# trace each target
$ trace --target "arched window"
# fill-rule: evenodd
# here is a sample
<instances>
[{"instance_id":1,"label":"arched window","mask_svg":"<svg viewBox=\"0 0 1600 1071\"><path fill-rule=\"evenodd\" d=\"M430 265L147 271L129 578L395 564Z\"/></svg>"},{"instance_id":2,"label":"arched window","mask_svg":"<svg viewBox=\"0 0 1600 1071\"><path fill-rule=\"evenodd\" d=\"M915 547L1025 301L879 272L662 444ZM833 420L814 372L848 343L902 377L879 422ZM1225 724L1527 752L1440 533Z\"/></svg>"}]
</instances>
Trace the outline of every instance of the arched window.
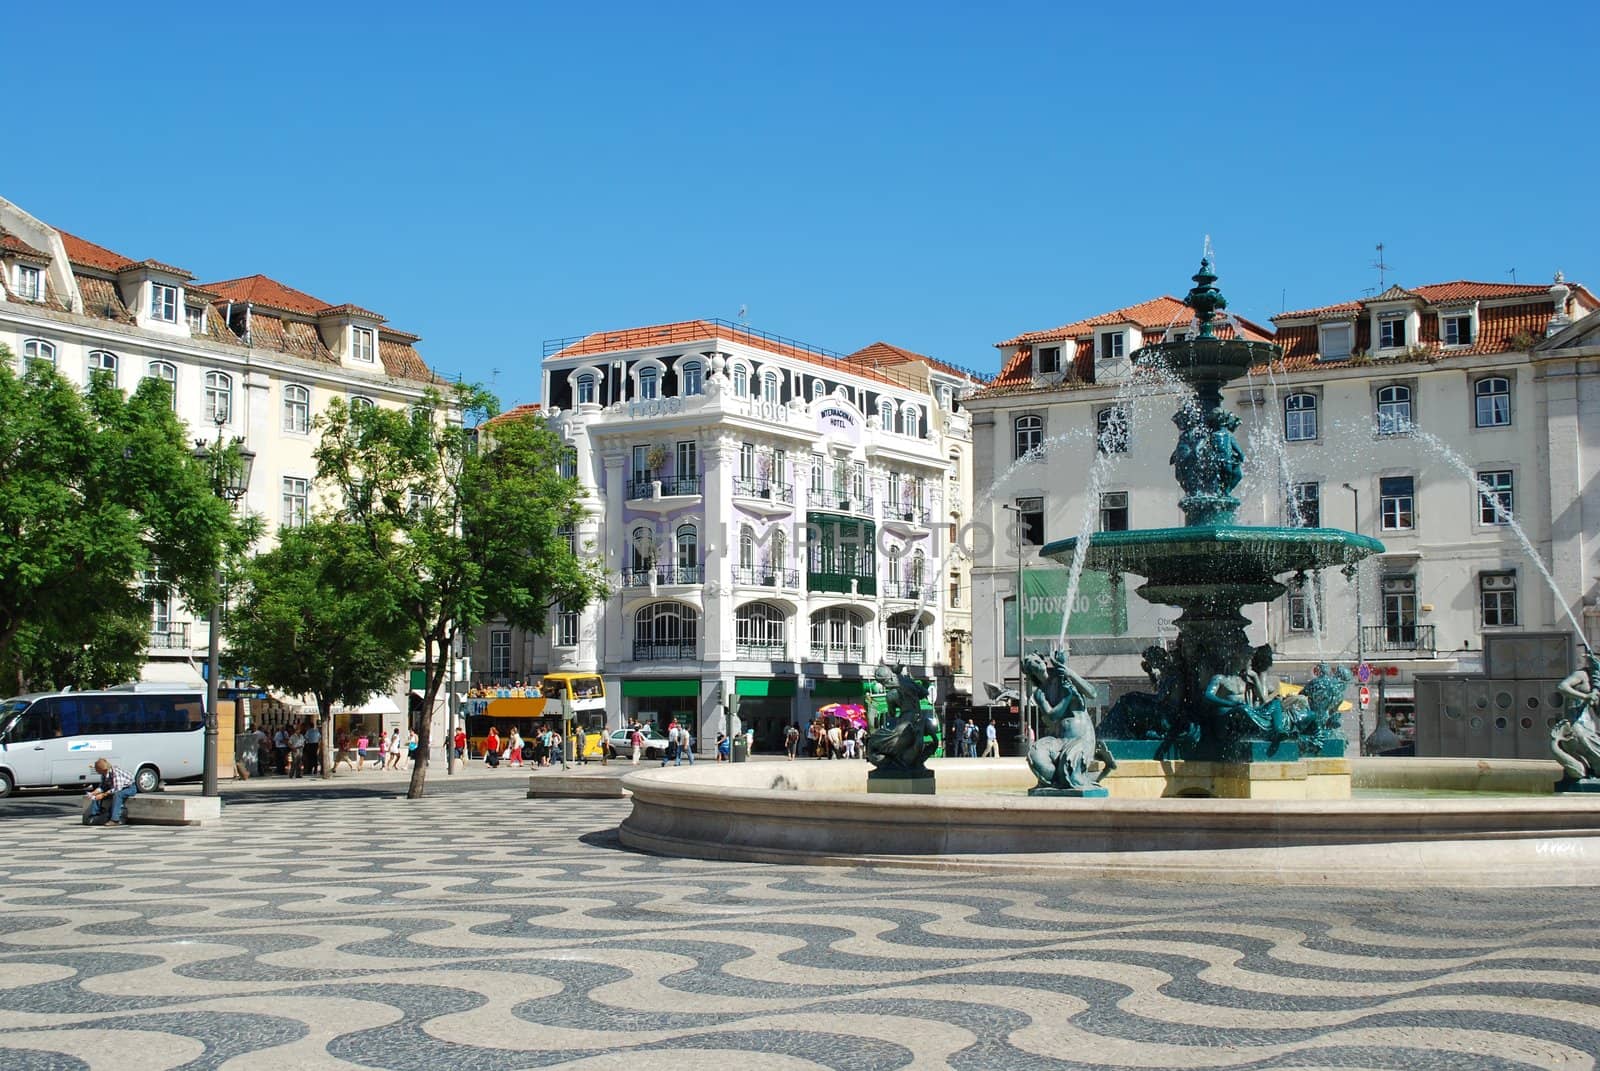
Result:
<instances>
[{"instance_id":1,"label":"arched window","mask_svg":"<svg viewBox=\"0 0 1600 1071\"><path fill-rule=\"evenodd\" d=\"M826 394L826 385L821 379L812 379L810 396L813 401L821 400Z\"/></svg>"},{"instance_id":2,"label":"arched window","mask_svg":"<svg viewBox=\"0 0 1600 1071\"><path fill-rule=\"evenodd\" d=\"M899 584L901 577L901 570L902 550L898 547L890 547L886 553L886 572L889 594L895 594L895 586Z\"/></svg>"},{"instance_id":3,"label":"arched window","mask_svg":"<svg viewBox=\"0 0 1600 1071\"><path fill-rule=\"evenodd\" d=\"M755 536L752 527L747 524L741 526L739 540L739 565L742 570L753 570L755 566Z\"/></svg>"},{"instance_id":4,"label":"arched window","mask_svg":"<svg viewBox=\"0 0 1600 1071\"><path fill-rule=\"evenodd\" d=\"M657 398L659 393L659 371L653 367L647 367L639 370L638 374L639 398L647 400Z\"/></svg>"},{"instance_id":5,"label":"arched window","mask_svg":"<svg viewBox=\"0 0 1600 1071\"><path fill-rule=\"evenodd\" d=\"M703 365L697 360L689 360L681 363L678 368L680 381L680 395L685 396L696 396L703 393Z\"/></svg>"},{"instance_id":6,"label":"arched window","mask_svg":"<svg viewBox=\"0 0 1600 1071\"><path fill-rule=\"evenodd\" d=\"M743 364L736 364L733 368L732 376L733 380L733 389L735 397L749 397L749 371Z\"/></svg>"},{"instance_id":7,"label":"arched window","mask_svg":"<svg viewBox=\"0 0 1600 1071\"><path fill-rule=\"evenodd\" d=\"M632 569L638 571L647 571L653 568L655 559L654 533L649 526L640 524L632 530L628 548Z\"/></svg>"},{"instance_id":8,"label":"arched window","mask_svg":"<svg viewBox=\"0 0 1600 1071\"><path fill-rule=\"evenodd\" d=\"M902 430L905 435L916 437L920 437L921 433L920 424L920 411L918 407L909 403L902 408Z\"/></svg>"},{"instance_id":9,"label":"arched window","mask_svg":"<svg viewBox=\"0 0 1600 1071\"><path fill-rule=\"evenodd\" d=\"M1412 424L1412 391L1407 385L1391 385L1379 389L1377 393L1377 429L1379 434L1386 435L1409 434Z\"/></svg>"},{"instance_id":10,"label":"arched window","mask_svg":"<svg viewBox=\"0 0 1600 1071\"><path fill-rule=\"evenodd\" d=\"M1475 423L1477 427L1496 427L1509 426L1511 422L1510 395L1510 384L1507 378L1495 376L1478 380L1474 385L1475 403Z\"/></svg>"},{"instance_id":11,"label":"arched window","mask_svg":"<svg viewBox=\"0 0 1600 1071\"><path fill-rule=\"evenodd\" d=\"M881 431L893 431L895 410L893 403L887 399L880 399L878 405L878 418Z\"/></svg>"},{"instance_id":12,"label":"arched window","mask_svg":"<svg viewBox=\"0 0 1600 1071\"><path fill-rule=\"evenodd\" d=\"M954 396L953 389L950 385L946 384L939 387L939 400L941 409L947 411L953 411L954 407Z\"/></svg>"},{"instance_id":13,"label":"arched window","mask_svg":"<svg viewBox=\"0 0 1600 1071\"><path fill-rule=\"evenodd\" d=\"M738 657L771 658L784 658L786 632L786 614L779 607L757 601L740 607L736 611L736 644Z\"/></svg>"},{"instance_id":14,"label":"arched window","mask_svg":"<svg viewBox=\"0 0 1600 1071\"><path fill-rule=\"evenodd\" d=\"M1318 400L1316 395L1308 393L1296 393L1285 397L1285 431L1284 436L1286 441L1314 441L1318 435Z\"/></svg>"},{"instance_id":15,"label":"arched window","mask_svg":"<svg viewBox=\"0 0 1600 1071\"><path fill-rule=\"evenodd\" d=\"M678 574L677 583L697 583L700 562L697 529L693 524L685 524L678 527L675 534L676 563Z\"/></svg>"},{"instance_id":16,"label":"arched window","mask_svg":"<svg viewBox=\"0 0 1600 1071\"><path fill-rule=\"evenodd\" d=\"M697 657L698 615L693 608L677 603L655 603L640 608L635 615L634 660L691 659Z\"/></svg>"},{"instance_id":17,"label":"arched window","mask_svg":"<svg viewBox=\"0 0 1600 1071\"><path fill-rule=\"evenodd\" d=\"M212 371L205 374L204 385L203 417L208 423L225 424L231 421L232 401L232 378L223 372Z\"/></svg>"},{"instance_id":18,"label":"arched window","mask_svg":"<svg viewBox=\"0 0 1600 1071\"><path fill-rule=\"evenodd\" d=\"M920 549L916 549L912 556L908 573L908 582L913 591L915 597L921 598L926 578L926 554Z\"/></svg>"},{"instance_id":19,"label":"arched window","mask_svg":"<svg viewBox=\"0 0 1600 1071\"><path fill-rule=\"evenodd\" d=\"M56 364L56 348L54 344L40 339L28 339L23 342L22 351L24 370L31 363L36 361L49 363L53 368Z\"/></svg>"},{"instance_id":20,"label":"arched window","mask_svg":"<svg viewBox=\"0 0 1600 1071\"><path fill-rule=\"evenodd\" d=\"M152 361L147 364L146 376L158 380L166 385L169 395L169 401L173 409L176 409L176 396L177 370L175 365L164 361Z\"/></svg>"},{"instance_id":21,"label":"arched window","mask_svg":"<svg viewBox=\"0 0 1600 1071\"><path fill-rule=\"evenodd\" d=\"M299 384L289 384L284 387L283 400L283 431L304 434L310 431L310 390Z\"/></svg>"},{"instance_id":22,"label":"arched window","mask_svg":"<svg viewBox=\"0 0 1600 1071\"><path fill-rule=\"evenodd\" d=\"M886 654L889 662L902 662L914 665L924 664L926 660L926 640L927 626L920 611L912 611L892 616L887 621Z\"/></svg>"},{"instance_id":23,"label":"arched window","mask_svg":"<svg viewBox=\"0 0 1600 1071\"><path fill-rule=\"evenodd\" d=\"M860 613L843 607L834 607L817 611L812 614L810 623L812 656L816 660L860 662L866 660L864 619Z\"/></svg>"},{"instance_id":24,"label":"arched window","mask_svg":"<svg viewBox=\"0 0 1600 1071\"><path fill-rule=\"evenodd\" d=\"M578 376L576 383L576 395L578 404L593 404L596 400L597 383L596 376L592 373L583 373Z\"/></svg>"},{"instance_id":25,"label":"arched window","mask_svg":"<svg viewBox=\"0 0 1600 1071\"><path fill-rule=\"evenodd\" d=\"M1107 454L1128 452L1128 426L1126 412L1120 407L1113 406L1101 409L1096 414L1096 433L1097 451Z\"/></svg>"},{"instance_id":26,"label":"arched window","mask_svg":"<svg viewBox=\"0 0 1600 1071\"><path fill-rule=\"evenodd\" d=\"M1024 415L1014 419L1014 457L1019 460L1025 458L1036 459L1041 456L1042 438L1042 418L1035 415Z\"/></svg>"},{"instance_id":27,"label":"arched window","mask_svg":"<svg viewBox=\"0 0 1600 1071\"><path fill-rule=\"evenodd\" d=\"M375 402L369 397L358 395L352 395L349 399L348 407L351 412L366 411L371 410L375 408Z\"/></svg>"},{"instance_id":28,"label":"arched window","mask_svg":"<svg viewBox=\"0 0 1600 1071\"><path fill-rule=\"evenodd\" d=\"M768 542L768 553L767 557L768 567L775 575L781 577L782 573L787 567L786 535L781 527L775 526L770 531Z\"/></svg>"},{"instance_id":29,"label":"arched window","mask_svg":"<svg viewBox=\"0 0 1600 1071\"><path fill-rule=\"evenodd\" d=\"M117 356L110 352L102 350L90 351L88 358L88 366L91 378L100 377L114 387L118 381L119 361Z\"/></svg>"},{"instance_id":30,"label":"arched window","mask_svg":"<svg viewBox=\"0 0 1600 1071\"><path fill-rule=\"evenodd\" d=\"M762 375L762 399L767 402L774 403L779 402L779 376L774 372L769 371Z\"/></svg>"}]
</instances>

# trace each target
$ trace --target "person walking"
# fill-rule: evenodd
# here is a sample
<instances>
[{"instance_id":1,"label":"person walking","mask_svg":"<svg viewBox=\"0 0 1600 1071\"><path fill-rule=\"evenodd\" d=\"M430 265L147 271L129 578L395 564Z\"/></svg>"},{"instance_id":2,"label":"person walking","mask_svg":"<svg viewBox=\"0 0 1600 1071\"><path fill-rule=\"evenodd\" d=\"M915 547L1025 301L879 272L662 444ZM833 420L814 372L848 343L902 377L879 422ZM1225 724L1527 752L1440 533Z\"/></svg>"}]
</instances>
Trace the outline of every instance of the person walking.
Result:
<instances>
[{"instance_id":1,"label":"person walking","mask_svg":"<svg viewBox=\"0 0 1600 1071\"><path fill-rule=\"evenodd\" d=\"M670 760L676 760L678 756L678 724L674 718L668 725L666 734L667 744L663 750L660 765L664 768Z\"/></svg>"},{"instance_id":2,"label":"person walking","mask_svg":"<svg viewBox=\"0 0 1600 1071\"><path fill-rule=\"evenodd\" d=\"M93 822L109 799L110 816L107 825L122 825L126 801L138 793L137 785L132 775L119 766L114 766L104 757L93 762L93 768L100 778L98 787L88 792L88 809L84 816L84 824L100 824Z\"/></svg>"},{"instance_id":3,"label":"person walking","mask_svg":"<svg viewBox=\"0 0 1600 1071\"><path fill-rule=\"evenodd\" d=\"M678 728L678 765L682 765L682 760L686 758L690 766L694 765L695 759L693 747L693 739L686 725L680 724Z\"/></svg>"},{"instance_id":4,"label":"person walking","mask_svg":"<svg viewBox=\"0 0 1600 1071\"><path fill-rule=\"evenodd\" d=\"M358 772L364 768L365 754L369 744L369 738L364 730L356 737L356 754L357 758L356 769Z\"/></svg>"},{"instance_id":5,"label":"person walking","mask_svg":"<svg viewBox=\"0 0 1600 1071\"><path fill-rule=\"evenodd\" d=\"M586 753L588 738L585 728L581 724L575 726L573 731L575 759L578 765L587 766L587 757Z\"/></svg>"},{"instance_id":6,"label":"person walking","mask_svg":"<svg viewBox=\"0 0 1600 1071\"><path fill-rule=\"evenodd\" d=\"M730 741L722 732L718 732L716 740L717 762L726 762L730 761Z\"/></svg>"},{"instance_id":7,"label":"person walking","mask_svg":"<svg viewBox=\"0 0 1600 1071\"><path fill-rule=\"evenodd\" d=\"M288 774L289 758L289 731L281 725L276 729L273 740L275 753L276 772L281 776Z\"/></svg>"},{"instance_id":8,"label":"person walking","mask_svg":"<svg viewBox=\"0 0 1600 1071\"><path fill-rule=\"evenodd\" d=\"M486 765L492 768L497 767L500 761L500 754L501 744L499 735L496 727L491 725L484 746L484 758Z\"/></svg>"},{"instance_id":9,"label":"person walking","mask_svg":"<svg viewBox=\"0 0 1600 1071\"><path fill-rule=\"evenodd\" d=\"M305 757L304 770L310 775L323 776L321 748L322 735L316 722L311 721L304 732L305 748Z\"/></svg>"},{"instance_id":10,"label":"person walking","mask_svg":"<svg viewBox=\"0 0 1600 1071\"><path fill-rule=\"evenodd\" d=\"M638 765L644 746L644 738L640 726L636 723L631 726L628 738L631 751L631 764Z\"/></svg>"},{"instance_id":11,"label":"person walking","mask_svg":"<svg viewBox=\"0 0 1600 1071\"><path fill-rule=\"evenodd\" d=\"M399 729L397 725L392 731L388 744L388 768L398 770L402 749Z\"/></svg>"},{"instance_id":12,"label":"person walking","mask_svg":"<svg viewBox=\"0 0 1600 1071\"><path fill-rule=\"evenodd\" d=\"M306 750L305 735L297 725L288 736L287 746L289 755L288 760L288 777L293 778L301 778Z\"/></svg>"},{"instance_id":13,"label":"person walking","mask_svg":"<svg viewBox=\"0 0 1600 1071\"><path fill-rule=\"evenodd\" d=\"M523 741L518 727L513 727L510 734L508 754L509 760L508 765L512 767L521 767L523 759Z\"/></svg>"},{"instance_id":14,"label":"person walking","mask_svg":"<svg viewBox=\"0 0 1600 1071\"><path fill-rule=\"evenodd\" d=\"M798 749L800 736L798 727L791 723L787 728L785 734L785 750L787 759L792 762L796 757Z\"/></svg>"},{"instance_id":15,"label":"person walking","mask_svg":"<svg viewBox=\"0 0 1600 1071\"><path fill-rule=\"evenodd\" d=\"M985 730L985 736L986 742L983 754L985 758L992 757L996 758L1000 757L997 738L997 730L992 716L988 721Z\"/></svg>"},{"instance_id":16,"label":"person walking","mask_svg":"<svg viewBox=\"0 0 1600 1071\"><path fill-rule=\"evenodd\" d=\"M414 767L418 757L419 740L418 735L415 730L409 731L406 745L407 755Z\"/></svg>"},{"instance_id":17,"label":"person walking","mask_svg":"<svg viewBox=\"0 0 1600 1071\"><path fill-rule=\"evenodd\" d=\"M353 772L355 768L352 753L352 746L348 733L339 735L336 739L334 760L331 772L336 773L341 762L345 763Z\"/></svg>"},{"instance_id":18,"label":"person walking","mask_svg":"<svg viewBox=\"0 0 1600 1071\"><path fill-rule=\"evenodd\" d=\"M455 754L455 758L459 761L465 759L467 747L467 734L464 726L458 726L455 732L453 741Z\"/></svg>"}]
</instances>

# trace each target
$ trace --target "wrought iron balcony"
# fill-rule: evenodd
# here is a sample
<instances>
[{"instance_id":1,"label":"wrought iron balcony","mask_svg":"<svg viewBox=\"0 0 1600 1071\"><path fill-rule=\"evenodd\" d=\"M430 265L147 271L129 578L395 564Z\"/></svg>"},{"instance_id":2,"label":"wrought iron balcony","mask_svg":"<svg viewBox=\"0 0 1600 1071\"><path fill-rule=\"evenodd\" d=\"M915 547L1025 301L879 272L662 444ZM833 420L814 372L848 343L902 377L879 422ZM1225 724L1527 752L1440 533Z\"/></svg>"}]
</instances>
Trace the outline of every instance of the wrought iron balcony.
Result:
<instances>
[{"instance_id":1,"label":"wrought iron balcony","mask_svg":"<svg viewBox=\"0 0 1600 1071\"><path fill-rule=\"evenodd\" d=\"M925 665L927 660L926 649L922 646L890 643L886 647L886 659L892 663L898 662L910 665Z\"/></svg>"},{"instance_id":2,"label":"wrought iron balcony","mask_svg":"<svg viewBox=\"0 0 1600 1071\"><path fill-rule=\"evenodd\" d=\"M702 566L685 567L660 565L626 570L622 573L623 587L628 588L638 588L649 587L653 581L659 585L686 585L703 583L704 570Z\"/></svg>"},{"instance_id":3,"label":"wrought iron balcony","mask_svg":"<svg viewBox=\"0 0 1600 1071\"><path fill-rule=\"evenodd\" d=\"M190 648L189 633L189 622L168 622L154 624L150 630L148 647L152 650L171 650L186 649Z\"/></svg>"},{"instance_id":4,"label":"wrought iron balcony","mask_svg":"<svg viewBox=\"0 0 1600 1071\"><path fill-rule=\"evenodd\" d=\"M859 662L865 661L865 645L828 644L820 645L813 643L809 657L814 661Z\"/></svg>"},{"instance_id":5,"label":"wrought iron balcony","mask_svg":"<svg viewBox=\"0 0 1600 1071\"><path fill-rule=\"evenodd\" d=\"M932 518L932 512L930 508L913 504L908 505L903 503L897 506L890 502L884 502L879 504L878 514L882 519L894 521L895 520L923 525L931 524Z\"/></svg>"},{"instance_id":6,"label":"wrought iron balcony","mask_svg":"<svg viewBox=\"0 0 1600 1071\"><path fill-rule=\"evenodd\" d=\"M661 497L684 496L698 495L702 493L702 483L700 475L636 478L627 483L626 496L629 501L654 498L654 485L659 483Z\"/></svg>"},{"instance_id":7,"label":"wrought iron balcony","mask_svg":"<svg viewBox=\"0 0 1600 1071\"><path fill-rule=\"evenodd\" d=\"M735 584L772 587L780 587L794 589L799 587L799 575L797 570L757 566L755 567L735 567L734 572L734 580Z\"/></svg>"},{"instance_id":8,"label":"wrought iron balcony","mask_svg":"<svg viewBox=\"0 0 1600 1071\"><path fill-rule=\"evenodd\" d=\"M633 647L633 657L635 661L668 660L692 660L697 658L697 644L678 642L651 642L635 640Z\"/></svg>"},{"instance_id":9,"label":"wrought iron balcony","mask_svg":"<svg viewBox=\"0 0 1600 1071\"><path fill-rule=\"evenodd\" d=\"M766 478L735 478L733 485L733 493L737 496L787 503L793 503L793 486Z\"/></svg>"},{"instance_id":10,"label":"wrought iron balcony","mask_svg":"<svg viewBox=\"0 0 1600 1071\"><path fill-rule=\"evenodd\" d=\"M757 660L769 660L778 661L786 658L786 645L782 642L737 642L736 647L736 657L740 659Z\"/></svg>"},{"instance_id":11,"label":"wrought iron balcony","mask_svg":"<svg viewBox=\"0 0 1600 1071\"><path fill-rule=\"evenodd\" d=\"M916 583L909 580L902 581L894 580L889 580L882 583L883 594L889 598L915 601L920 602L931 602L933 598L932 586L925 583Z\"/></svg>"},{"instance_id":12,"label":"wrought iron balcony","mask_svg":"<svg viewBox=\"0 0 1600 1071\"><path fill-rule=\"evenodd\" d=\"M1431 624L1406 623L1402 624L1387 624L1363 627L1363 647L1367 653L1412 653L1419 657L1433 658L1436 654L1435 635L1435 626Z\"/></svg>"}]
</instances>

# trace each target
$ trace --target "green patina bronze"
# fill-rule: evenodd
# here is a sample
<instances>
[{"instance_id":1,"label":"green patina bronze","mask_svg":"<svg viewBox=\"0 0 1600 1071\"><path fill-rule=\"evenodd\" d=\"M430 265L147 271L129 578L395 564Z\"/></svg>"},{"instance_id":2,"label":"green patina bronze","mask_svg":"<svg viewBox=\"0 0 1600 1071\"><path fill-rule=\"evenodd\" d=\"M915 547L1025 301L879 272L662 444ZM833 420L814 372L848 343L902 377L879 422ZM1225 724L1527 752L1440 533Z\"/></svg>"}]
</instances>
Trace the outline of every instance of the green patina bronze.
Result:
<instances>
[{"instance_id":1,"label":"green patina bronze","mask_svg":"<svg viewBox=\"0 0 1600 1071\"><path fill-rule=\"evenodd\" d=\"M1218 761L1293 760L1307 754L1342 755L1344 743L1337 710L1348 677L1330 670L1316 675L1305 696L1282 701L1265 693L1264 674L1272 659L1269 647L1253 648L1247 638L1243 605L1274 600L1287 590L1281 575L1303 584L1307 574L1332 565L1349 566L1384 548L1376 539L1336 529L1237 525L1239 501L1232 493L1243 478L1244 453L1233 433L1240 421L1223 407L1221 389L1253 366L1282 358L1275 344L1218 337L1214 317L1226 304L1208 259L1203 259L1185 303L1195 311L1199 330L1194 338L1145 346L1132 355L1136 368L1163 370L1193 388L1194 396L1172 417L1180 435L1169 461L1182 492L1183 527L1094 534L1085 550L1085 567L1119 576L1127 572L1147 579L1137 592L1146 601L1180 608L1176 649L1148 649L1145 660L1154 691L1123 696L1108 713L1098 732L1118 758L1174 758ZM1049 543L1042 554L1064 564L1074 560L1078 539Z\"/></svg>"}]
</instances>

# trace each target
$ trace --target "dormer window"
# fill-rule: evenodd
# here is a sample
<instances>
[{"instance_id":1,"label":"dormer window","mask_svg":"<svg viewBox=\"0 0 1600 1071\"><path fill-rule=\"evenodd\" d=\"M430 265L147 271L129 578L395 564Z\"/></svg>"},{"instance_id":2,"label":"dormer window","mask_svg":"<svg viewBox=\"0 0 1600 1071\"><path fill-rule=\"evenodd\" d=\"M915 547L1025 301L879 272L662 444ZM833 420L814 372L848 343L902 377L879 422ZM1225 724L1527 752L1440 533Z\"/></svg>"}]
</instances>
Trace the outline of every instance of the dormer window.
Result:
<instances>
[{"instance_id":1,"label":"dormer window","mask_svg":"<svg viewBox=\"0 0 1600 1071\"><path fill-rule=\"evenodd\" d=\"M18 297L27 301L38 302L44 300L45 290L43 274L39 267L18 264L16 268L16 283L15 290Z\"/></svg>"},{"instance_id":2,"label":"dormer window","mask_svg":"<svg viewBox=\"0 0 1600 1071\"><path fill-rule=\"evenodd\" d=\"M732 374L733 390L736 397L747 397L749 393L749 373L745 365L735 365Z\"/></svg>"},{"instance_id":3,"label":"dormer window","mask_svg":"<svg viewBox=\"0 0 1600 1071\"><path fill-rule=\"evenodd\" d=\"M178 289L173 286L152 282L150 313L152 319L166 323L177 323Z\"/></svg>"},{"instance_id":4,"label":"dormer window","mask_svg":"<svg viewBox=\"0 0 1600 1071\"><path fill-rule=\"evenodd\" d=\"M779 399L779 378L775 372L765 372L762 378L762 400L771 403L777 403Z\"/></svg>"},{"instance_id":5,"label":"dormer window","mask_svg":"<svg viewBox=\"0 0 1600 1071\"><path fill-rule=\"evenodd\" d=\"M375 342L374 333L371 329L356 327L352 329L352 360L363 363L374 363L375 357Z\"/></svg>"},{"instance_id":6,"label":"dormer window","mask_svg":"<svg viewBox=\"0 0 1600 1071\"><path fill-rule=\"evenodd\" d=\"M881 430L888 431L894 430L894 417L895 413L894 404L889 399L880 399L878 406L879 423Z\"/></svg>"},{"instance_id":7,"label":"dormer window","mask_svg":"<svg viewBox=\"0 0 1600 1071\"><path fill-rule=\"evenodd\" d=\"M821 379L813 379L811 386L811 400L816 401L820 400L825 397L826 385Z\"/></svg>"},{"instance_id":8,"label":"dormer window","mask_svg":"<svg viewBox=\"0 0 1600 1071\"><path fill-rule=\"evenodd\" d=\"M1102 360L1119 359L1125 355L1126 337L1126 332L1122 331L1102 333L1099 337L1099 355Z\"/></svg>"},{"instance_id":9,"label":"dormer window","mask_svg":"<svg viewBox=\"0 0 1600 1071\"><path fill-rule=\"evenodd\" d=\"M1473 319L1471 311L1454 311L1441 314L1440 322L1442 343L1447 346L1471 346L1474 340Z\"/></svg>"},{"instance_id":10,"label":"dormer window","mask_svg":"<svg viewBox=\"0 0 1600 1071\"><path fill-rule=\"evenodd\" d=\"M1381 316L1378 323L1378 348L1383 349L1402 348L1406 346L1406 321L1403 313L1394 313Z\"/></svg>"},{"instance_id":11,"label":"dormer window","mask_svg":"<svg viewBox=\"0 0 1600 1071\"><path fill-rule=\"evenodd\" d=\"M657 398L659 382L657 369L650 367L640 369L638 376L639 398L647 400Z\"/></svg>"},{"instance_id":12,"label":"dormer window","mask_svg":"<svg viewBox=\"0 0 1600 1071\"><path fill-rule=\"evenodd\" d=\"M206 309L202 306L186 305L186 318L189 329L193 333L204 334L206 327Z\"/></svg>"},{"instance_id":13,"label":"dormer window","mask_svg":"<svg viewBox=\"0 0 1600 1071\"><path fill-rule=\"evenodd\" d=\"M681 391L682 396L697 396L703 394L703 365L698 361L687 361L680 365L679 371Z\"/></svg>"},{"instance_id":14,"label":"dormer window","mask_svg":"<svg viewBox=\"0 0 1600 1071\"><path fill-rule=\"evenodd\" d=\"M1348 358L1352 352L1353 340L1353 324L1347 322L1323 324L1319 326L1319 350L1322 360L1336 360Z\"/></svg>"},{"instance_id":15,"label":"dormer window","mask_svg":"<svg viewBox=\"0 0 1600 1071\"><path fill-rule=\"evenodd\" d=\"M577 378L576 386L577 402L581 404L593 404L596 400L597 379L594 373L582 373Z\"/></svg>"},{"instance_id":16,"label":"dormer window","mask_svg":"<svg viewBox=\"0 0 1600 1071\"><path fill-rule=\"evenodd\" d=\"M1039 375L1058 374L1061 370L1061 349L1058 345L1057 346L1043 347L1036 351L1035 362L1035 373Z\"/></svg>"}]
</instances>

